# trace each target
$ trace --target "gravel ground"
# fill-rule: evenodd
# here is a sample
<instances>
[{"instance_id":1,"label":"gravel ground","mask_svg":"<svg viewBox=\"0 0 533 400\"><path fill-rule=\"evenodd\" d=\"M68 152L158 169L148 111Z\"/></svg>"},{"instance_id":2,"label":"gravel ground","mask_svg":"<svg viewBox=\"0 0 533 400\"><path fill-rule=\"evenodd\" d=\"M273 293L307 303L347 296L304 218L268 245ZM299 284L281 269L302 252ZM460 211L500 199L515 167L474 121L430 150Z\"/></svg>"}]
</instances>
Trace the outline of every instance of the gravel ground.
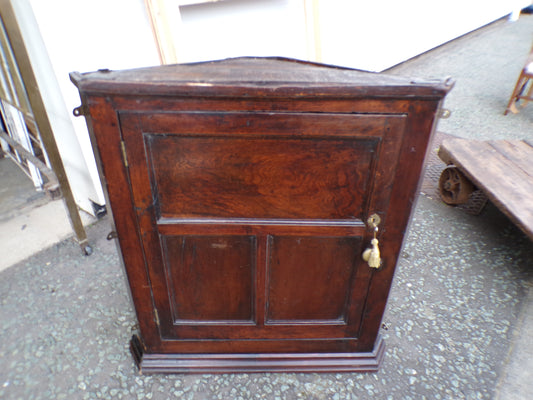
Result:
<instances>
[{"instance_id":1,"label":"gravel ground","mask_svg":"<svg viewBox=\"0 0 533 400\"><path fill-rule=\"evenodd\" d=\"M497 397L512 360L515 342L529 333L519 331L533 281L533 247L530 241L496 209L489 204L480 216L472 216L445 205L430 195L422 195L419 199L398 267L383 324L382 334L387 342L387 349L381 371L371 374L247 374L140 376L128 351L128 343L136 323L115 245L105 239L110 228L106 217L87 230L95 252L89 257L80 256L79 246L71 240L64 241L0 273L0 361L0 399L300 399L491 399ZM527 109L517 115L501 116L522 62L518 61L523 47L526 55L529 44L520 43L512 58L504 45L513 37L526 37L530 42L533 31L533 20L529 16L512 25L502 21L395 68L392 72L409 75L409 71L424 76L453 75L460 78L446 105L454 114L440 125L440 130L465 137L517 137L531 131L533 113ZM505 80L493 72L493 63L470 75L468 57L477 59L483 53L495 61L498 68L509 67ZM502 80L499 97L482 89L491 88L490 75ZM520 389L518 398L533 398L530 385ZM472 92L462 88L470 83ZM533 348L530 341L523 351ZM460 57L466 60L459 69ZM493 52L502 50L497 58Z\"/></svg>"},{"instance_id":2,"label":"gravel ground","mask_svg":"<svg viewBox=\"0 0 533 400\"><path fill-rule=\"evenodd\" d=\"M105 219L88 230L95 252L89 257L81 257L78 245L71 240L63 242L3 272L0 283L1 308L0 357L4 365L0 372L0 398L5 399L294 399L492 399L510 347L513 327L516 323L533 274L530 263L533 258L533 249L527 238L494 208L489 206L480 217L466 215L426 197L420 197L400 263L384 320L382 333L388 345L382 369L376 374L252 374L140 376L128 351L128 342L136 322L114 243L105 240L109 227Z\"/></svg>"}]
</instances>

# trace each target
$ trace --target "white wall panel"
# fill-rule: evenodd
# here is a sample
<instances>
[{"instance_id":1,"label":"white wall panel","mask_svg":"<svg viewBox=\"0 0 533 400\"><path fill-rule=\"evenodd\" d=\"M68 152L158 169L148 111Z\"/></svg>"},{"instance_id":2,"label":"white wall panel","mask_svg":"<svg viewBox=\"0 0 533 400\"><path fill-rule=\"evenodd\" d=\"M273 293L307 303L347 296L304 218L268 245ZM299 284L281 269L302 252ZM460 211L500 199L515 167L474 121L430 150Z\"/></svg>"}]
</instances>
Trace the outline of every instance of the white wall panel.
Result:
<instances>
[{"instance_id":1,"label":"white wall panel","mask_svg":"<svg viewBox=\"0 0 533 400\"><path fill-rule=\"evenodd\" d=\"M381 71L447 42L531 4L531 0L448 0L444 2L435 0L377 0L373 1L359 0L319 0L318 9L320 32L320 44L323 62L374 71Z\"/></svg>"},{"instance_id":2,"label":"white wall panel","mask_svg":"<svg viewBox=\"0 0 533 400\"><path fill-rule=\"evenodd\" d=\"M155 45L142 0L29 0L30 8L27 0L17 0L12 3L19 8L22 24L27 27L28 40L35 48L33 54L39 76L39 81L43 86L42 93L45 99L60 152L74 196L79 206L89 212L93 212L89 199L99 204L105 203L84 118L74 118L71 110L80 104L79 94L67 75L72 71L91 71L102 68L118 69L157 65L159 61Z\"/></svg>"},{"instance_id":3,"label":"white wall panel","mask_svg":"<svg viewBox=\"0 0 533 400\"><path fill-rule=\"evenodd\" d=\"M282 56L303 59L307 58L306 28L305 21L304 2L300 0L232 0L228 1L181 7L181 37L175 38L178 50L178 59L182 62L199 61L240 56Z\"/></svg>"}]
</instances>

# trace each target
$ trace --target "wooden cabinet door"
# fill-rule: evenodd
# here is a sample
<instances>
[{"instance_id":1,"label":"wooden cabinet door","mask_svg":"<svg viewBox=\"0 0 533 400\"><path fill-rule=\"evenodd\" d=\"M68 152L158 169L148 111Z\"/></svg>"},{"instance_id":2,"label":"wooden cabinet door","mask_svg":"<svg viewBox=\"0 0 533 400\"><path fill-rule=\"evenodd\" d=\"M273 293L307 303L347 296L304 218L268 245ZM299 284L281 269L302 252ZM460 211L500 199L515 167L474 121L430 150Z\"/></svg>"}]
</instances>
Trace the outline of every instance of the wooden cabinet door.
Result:
<instances>
[{"instance_id":1,"label":"wooden cabinet door","mask_svg":"<svg viewBox=\"0 0 533 400\"><path fill-rule=\"evenodd\" d=\"M120 123L129 165L129 173L137 220L135 224L141 237L161 336L164 340L189 343L179 351L199 352L201 340L210 340L209 352L226 351L229 343L234 343L233 352L255 340L257 351L289 351L291 341L328 339L339 343L358 339L369 282L373 272L360 258L372 235L364 222L371 213L380 214L386 229L386 214L405 127L405 115L239 112L172 112L150 113L121 112Z\"/></svg>"}]
</instances>

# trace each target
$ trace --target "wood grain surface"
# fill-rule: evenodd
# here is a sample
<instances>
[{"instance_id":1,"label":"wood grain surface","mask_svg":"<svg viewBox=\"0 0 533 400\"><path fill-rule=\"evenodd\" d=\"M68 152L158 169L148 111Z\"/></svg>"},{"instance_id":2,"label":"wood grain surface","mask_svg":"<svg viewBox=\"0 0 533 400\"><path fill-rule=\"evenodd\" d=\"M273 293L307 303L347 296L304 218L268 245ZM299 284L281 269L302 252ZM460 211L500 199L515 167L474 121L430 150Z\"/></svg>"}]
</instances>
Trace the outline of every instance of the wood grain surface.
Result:
<instances>
[{"instance_id":1,"label":"wood grain surface","mask_svg":"<svg viewBox=\"0 0 533 400\"><path fill-rule=\"evenodd\" d=\"M532 143L525 140L507 140L483 141L460 139L448 139L442 143L440 153L443 158L456 165L478 188L482 189L491 201L505 214L527 235L533 240L533 148Z\"/></svg>"}]
</instances>

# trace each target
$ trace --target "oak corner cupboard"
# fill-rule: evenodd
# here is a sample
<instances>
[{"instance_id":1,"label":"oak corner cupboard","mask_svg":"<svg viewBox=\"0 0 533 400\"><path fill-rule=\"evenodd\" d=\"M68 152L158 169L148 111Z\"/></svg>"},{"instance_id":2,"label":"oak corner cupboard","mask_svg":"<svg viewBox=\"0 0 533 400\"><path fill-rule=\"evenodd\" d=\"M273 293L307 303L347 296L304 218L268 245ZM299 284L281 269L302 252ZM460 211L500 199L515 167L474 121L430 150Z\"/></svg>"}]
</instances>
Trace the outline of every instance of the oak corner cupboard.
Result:
<instances>
[{"instance_id":1,"label":"oak corner cupboard","mask_svg":"<svg viewBox=\"0 0 533 400\"><path fill-rule=\"evenodd\" d=\"M74 111L86 118L113 218L139 327L129 346L142 373L192 373L290 371L377 371L385 349L378 332L415 196L426 151L442 101L452 84L447 81L419 81L281 58L238 58L217 61L120 71L102 70L86 74L72 73L70 77L79 90L83 104Z\"/></svg>"}]
</instances>

